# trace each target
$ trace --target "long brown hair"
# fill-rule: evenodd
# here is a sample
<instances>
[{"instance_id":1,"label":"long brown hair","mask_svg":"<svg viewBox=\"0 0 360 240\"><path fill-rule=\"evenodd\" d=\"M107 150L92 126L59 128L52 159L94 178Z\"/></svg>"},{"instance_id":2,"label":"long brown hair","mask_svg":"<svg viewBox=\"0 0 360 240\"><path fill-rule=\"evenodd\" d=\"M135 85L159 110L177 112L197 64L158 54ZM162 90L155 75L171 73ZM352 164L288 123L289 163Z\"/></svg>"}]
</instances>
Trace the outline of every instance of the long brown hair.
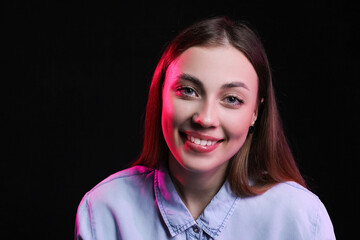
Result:
<instances>
[{"instance_id":1,"label":"long brown hair","mask_svg":"<svg viewBox=\"0 0 360 240\"><path fill-rule=\"evenodd\" d=\"M273 90L271 73L267 57L261 42L255 33L243 23L233 21L225 17L217 17L198 22L181 32L166 48L155 70L150 88L146 110L143 148L140 156L134 165L142 165L155 168L162 162L167 161L169 150L164 139L161 126L162 102L162 89L168 65L187 49L194 46L213 46L230 45L243 53L252 64L257 74L259 83L258 96L258 116L253 133L249 133L243 145L237 154L230 160L228 168L228 178L232 191L239 196L249 196L262 193L275 184L284 181L294 181L304 186L307 186L297 167L283 131L276 104L275 95Z\"/></svg>"}]
</instances>

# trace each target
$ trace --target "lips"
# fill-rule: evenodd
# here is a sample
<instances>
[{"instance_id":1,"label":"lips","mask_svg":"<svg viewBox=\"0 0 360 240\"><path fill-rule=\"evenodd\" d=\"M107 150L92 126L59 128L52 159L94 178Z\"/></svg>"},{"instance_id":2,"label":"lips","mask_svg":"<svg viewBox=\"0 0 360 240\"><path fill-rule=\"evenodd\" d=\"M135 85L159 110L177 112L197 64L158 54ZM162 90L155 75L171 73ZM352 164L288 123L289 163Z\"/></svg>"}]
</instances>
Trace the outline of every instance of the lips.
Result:
<instances>
[{"instance_id":1,"label":"lips","mask_svg":"<svg viewBox=\"0 0 360 240\"><path fill-rule=\"evenodd\" d=\"M223 140L222 138L218 138L207 135L202 134L195 132L186 131L181 134L184 135L185 141L185 149L188 149L194 152L201 153L207 153L211 152L216 149Z\"/></svg>"}]
</instances>

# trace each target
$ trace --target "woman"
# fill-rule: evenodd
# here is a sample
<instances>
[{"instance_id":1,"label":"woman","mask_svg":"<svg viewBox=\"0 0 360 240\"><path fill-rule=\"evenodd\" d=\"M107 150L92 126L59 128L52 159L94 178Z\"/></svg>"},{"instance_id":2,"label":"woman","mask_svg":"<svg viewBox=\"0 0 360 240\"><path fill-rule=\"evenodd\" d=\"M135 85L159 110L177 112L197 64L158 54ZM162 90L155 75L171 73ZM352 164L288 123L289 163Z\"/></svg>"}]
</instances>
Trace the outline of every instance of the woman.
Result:
<instances>
[{"instance_id":1,"label":"woman","mask_svg":"<svg viewBox=\"0 0 360 240\"><path fill-rule=\"evenodd\" d=\"M110 176L85 195L78 208L75 233L75 239L278 239L335 239L332 224L324 206L318 198L307 189L293 158L282 129L276 105L269 66L265 52L257 36L246 25L223 18L214 18L199 22L180 33L170 44L163 54L155 71L150 89L146 112L144 142L142 153L133 167Z\"/></svg>"}]
</instances>

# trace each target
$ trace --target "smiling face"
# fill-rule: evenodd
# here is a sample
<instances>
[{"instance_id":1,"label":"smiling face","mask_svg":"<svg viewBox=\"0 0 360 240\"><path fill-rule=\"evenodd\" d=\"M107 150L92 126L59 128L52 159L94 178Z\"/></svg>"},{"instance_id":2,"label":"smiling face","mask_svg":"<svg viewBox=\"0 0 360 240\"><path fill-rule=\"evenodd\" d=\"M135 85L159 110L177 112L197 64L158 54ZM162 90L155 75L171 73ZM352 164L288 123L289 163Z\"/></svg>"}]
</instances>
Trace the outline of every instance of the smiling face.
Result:
<instances>
[{"instance_id":1,"label":"smiling face","mask_svg":"<svg viewBox=\"0 0 360 240\"><path fill-rule=\"evenodd\" d=\"M213 173L217 171L225 171L229 159L235 155L242 146L248 134L249 126L255 123L257 115L257 102L258 80L256 72L247 58L238 50L230 46L220 46L218 47L191 47L184 52L170 64L167 70L162 95L162 130L167 144L171 152L169 161L176 161L186 171L201 173Z\"/></svg>"}]
</instances>

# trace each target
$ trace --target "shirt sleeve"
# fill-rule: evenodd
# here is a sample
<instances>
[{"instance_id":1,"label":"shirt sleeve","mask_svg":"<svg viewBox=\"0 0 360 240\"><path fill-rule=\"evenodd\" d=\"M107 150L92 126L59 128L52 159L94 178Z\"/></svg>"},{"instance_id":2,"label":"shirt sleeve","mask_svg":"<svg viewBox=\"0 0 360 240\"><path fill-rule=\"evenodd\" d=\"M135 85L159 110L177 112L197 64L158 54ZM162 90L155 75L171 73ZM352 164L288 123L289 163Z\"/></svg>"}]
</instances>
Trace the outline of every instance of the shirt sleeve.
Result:
<instances>
[{"instance_id":1,"label":"shirt sleeve","mask_svg":"<svg viewBox=\"0 0 360 240\"><path fill-rule=\"evenodd\" d=\"M75 228L74 239L77 240L89 240L93 239L92 233L91 216L91 210L89 206L88 201L87 195L85 195L85 196L79 205L76 216Z\"/></svg>"},{"instance_id":2,"label":"shirt sleeve","mask_svg":"<svg viewBox=\"0 0 360 240\"><path fill-rule=\"evenodd\" d=\"M316 232L316 240L334 240L336 239L333 226L327 211L324 205L321 203L319 207L318 214Z\"/></svg>"}]
</instances>

